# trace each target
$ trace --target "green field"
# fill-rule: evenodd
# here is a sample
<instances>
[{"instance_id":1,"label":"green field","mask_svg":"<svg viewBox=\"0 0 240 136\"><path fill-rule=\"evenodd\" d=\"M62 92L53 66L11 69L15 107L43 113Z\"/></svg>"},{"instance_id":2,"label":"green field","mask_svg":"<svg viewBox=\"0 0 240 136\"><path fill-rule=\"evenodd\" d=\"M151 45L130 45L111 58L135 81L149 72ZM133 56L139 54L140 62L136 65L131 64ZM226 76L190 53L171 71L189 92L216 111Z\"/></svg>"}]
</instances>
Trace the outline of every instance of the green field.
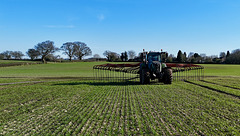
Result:
<instances>
[{"instance_id":1,"label":"green field","mask_svg":"<svg viewBox=\"0 0 240 136\"><path fill-rule=\"evenodd\" d=\"M4 64L15 63L21 62L25 62L27 61L17 60L0 60L0 64ZM29 60L28 62L30 62Z\"/></svg>"},{"instance_id":2,"label":"green field","mask_svg":"<svg viewBox=\"0 0 240 136\"><path fill-rule=\"evenodd\" d=\"M7 64L20 63L38 63L38 61L34 61L24 60L0 60L0 64Z\"/></svg>"},{"instance_id":3,"label":"green field","mask_svg":"<svg viewBox=\"0 0 240 136\"><path fill-rule=\"evenodd\" d=\"M170 85L165 85L158 83L147 85L102 82L98 81L90 80L93 75L92 66L104 62L77 62L73 63L59 63L6 67L0 68L0 135L240 135L240 65L203 65L205 68L205 77L203 81L188 81L190 82L177 81Z\"/></svg>"}]
</instances>

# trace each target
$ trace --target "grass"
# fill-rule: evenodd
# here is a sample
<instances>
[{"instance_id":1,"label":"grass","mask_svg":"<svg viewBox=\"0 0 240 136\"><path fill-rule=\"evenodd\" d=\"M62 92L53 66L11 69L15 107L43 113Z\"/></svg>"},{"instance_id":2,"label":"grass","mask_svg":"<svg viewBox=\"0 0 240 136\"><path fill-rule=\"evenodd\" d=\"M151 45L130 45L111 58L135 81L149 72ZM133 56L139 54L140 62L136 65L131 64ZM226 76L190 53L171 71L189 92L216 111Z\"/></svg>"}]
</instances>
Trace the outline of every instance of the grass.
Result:
<instances>
[{"instance_id":1,"label":"grass","mask_svg":"<svg viewBox=\"0 0 240 136\"><path fill-rule=\"evenodd\" d=\"M240 75L239 68L240 70L240 65L236 65L224 64L203 64L202 66L206 67L205 68L205 75L208 76L224 76L239 77Z\"/></svg>"},{"instance_id":2,"label":"grass","mask_svg":"<svg viewBox=\"0 0 240 136\"><path fill-rule=\"evenodd\" d=\"M103 134L110 135L240 135L240 100L238 97L240 92L238 83L240 78L239 65L230 65L228 71L226 65L205 65L205 81L175 82L171 85L155 84L147 85L116 83L103 82L88 80L80 80L80 77L92 77L92 66L98 64L102 64L102 62L79 62L77 63L59 63L43 65L20 66L0 68L0 83L6 83L28 81L47 81L45 82L34 82L5 85L0 85L0 135L99 135ZM213 67L217 67L214 71ZM224 71L229 73L221 73Z\"/></svg>"},{"instance_id":3,"label":"grass","mask_svg":"<svg viewBox=\"0 0 240 136\"><path fill-rule=\"evenodd\" d=\"M126 86L94 84L90 81L63 81L59 82L51 82L32 85L21 85L2 90L1 93L1 113L2 135L7 133L19 135L26 134L39 134L64 135L81 134L85 135L90 134L106 134L115 135L119 134L138 135L146 134L157 135L168 135L172 134L187 135L202 133L206 135L212 135L217 134L221 135L236 133L237 135L240 125L238 120L240 115L239 106L240 101L234 97L219 93L210 91L197 86L186 83L177 82L172 85L126 85ZM229 128L233 130L228 132Z\"/></svg>"},{"instance_id":4,"label":"grass","mask_svg":"<svg viewBox=\"0 0 240 136\"><path fill-rule=\"evenodd\" d=\"M93 71L92 67L95 65L103 64L107 62L77 62L69 63L71 62L67 63L57 63L45 64L33 65L23 66L9 67L5 67L0 69L0 77L20 77L29 78L48 77L93 77Z\"/></svg>"},{"instance_id":5,"label":"grass","mask_svg":"<svg viewBox=\"0 0 240 136\"><path fill-rule=\"evenodd\" d=\"M39 61L34 61L20 60L0 60L0 64L4 64L17 63L32 63L37 62Z\"/></svg>"}]
</instances>

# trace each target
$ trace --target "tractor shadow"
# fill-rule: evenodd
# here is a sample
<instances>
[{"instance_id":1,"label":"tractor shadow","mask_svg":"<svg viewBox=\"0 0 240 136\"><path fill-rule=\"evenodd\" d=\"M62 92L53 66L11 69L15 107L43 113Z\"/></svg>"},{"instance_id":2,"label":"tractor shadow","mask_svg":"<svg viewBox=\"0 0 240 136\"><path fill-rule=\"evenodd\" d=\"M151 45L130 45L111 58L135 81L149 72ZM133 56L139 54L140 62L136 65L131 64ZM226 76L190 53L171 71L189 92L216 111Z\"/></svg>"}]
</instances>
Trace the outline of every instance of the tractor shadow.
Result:
<instances>
[{"instance_id":1,"label":"tractor shadow","mask_svg":"<svg viewBox=\"0 0 240 136\"><path fill-rule=\"evenodd\" d=\"M95 81L96 82L92 81L75 81L77 82L62 83L58 83L53 85L73 85L71 86L78 85L85 85L100 86L120 86L135 85L143 85L139 83L141 82L130 81L122 82L111 82ZM156 85L156 84L158 85L159 83L159 85L163 83L150 82L152 83L146 85L152 85L152 84Z\"/></svg>"}]
</instances>

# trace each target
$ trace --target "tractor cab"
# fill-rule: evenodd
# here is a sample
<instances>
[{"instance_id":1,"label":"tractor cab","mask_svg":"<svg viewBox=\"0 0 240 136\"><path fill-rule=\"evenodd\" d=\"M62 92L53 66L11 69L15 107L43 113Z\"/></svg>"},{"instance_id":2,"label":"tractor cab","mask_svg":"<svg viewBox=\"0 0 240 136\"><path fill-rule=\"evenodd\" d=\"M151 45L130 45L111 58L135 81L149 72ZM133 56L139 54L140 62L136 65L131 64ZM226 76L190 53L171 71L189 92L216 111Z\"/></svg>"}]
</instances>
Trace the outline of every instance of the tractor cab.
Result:
<instances>
[{"instance_id":1,"label":"tractor cab","mask_svg":"<svg viewBox=\"0 0 240 136\"><path fill-rule=\"evenodd\" d=\"M141 56L142 56L142 61L144 62L148 62L157 61L161 63L162 63L166 62L167 56L168 58L168 53L166 52L143 52Z\"/></svg>"},{"instance_id":2,"label":"tractor cab","mask_svg":"<svg viewBox=\"0 0 240 136\"><path fill-rule=\"evenodd\" d=\"M166 67L165 63L168 56L169 55L165 52L149 52L148 54L147 52L146 59L148 61L144 62L148 65L148 68L153 70L154 71L160 71L161 73L162 69L162 68ZM159 70L156 70L157 69Z\"/></svg>"}]
</instances>

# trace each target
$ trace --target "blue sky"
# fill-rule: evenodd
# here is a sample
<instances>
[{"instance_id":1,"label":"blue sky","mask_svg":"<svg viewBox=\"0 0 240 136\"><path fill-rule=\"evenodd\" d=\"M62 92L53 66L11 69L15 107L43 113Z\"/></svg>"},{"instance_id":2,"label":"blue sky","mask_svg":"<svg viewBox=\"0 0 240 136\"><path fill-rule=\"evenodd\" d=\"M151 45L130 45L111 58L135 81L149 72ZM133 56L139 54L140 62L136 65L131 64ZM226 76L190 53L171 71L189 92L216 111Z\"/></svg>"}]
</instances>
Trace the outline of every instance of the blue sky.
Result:
<instances>
[{"instance_id":1,"label":"blue sky","mask_svg":"<svg viewBox=\"0 0 240 136\"><path fill-rule=\"evenodd\" d=\"M26 52L29 48L33 48L38 43L48 40L54 41L56 46L60 47L64 42L77 41L85 42L92 50L93 54L98 54L102 56L104 51L108 50L120 53L124 51L133 50L140 53L143 49L155 51L162 49L176 56L178 50L188 52L206 53L208 55L219 55L220 52L230 50L230 51L240 48L240 0L0 0L0 52L7 50Z\"/></svg>"}]
</instances>

